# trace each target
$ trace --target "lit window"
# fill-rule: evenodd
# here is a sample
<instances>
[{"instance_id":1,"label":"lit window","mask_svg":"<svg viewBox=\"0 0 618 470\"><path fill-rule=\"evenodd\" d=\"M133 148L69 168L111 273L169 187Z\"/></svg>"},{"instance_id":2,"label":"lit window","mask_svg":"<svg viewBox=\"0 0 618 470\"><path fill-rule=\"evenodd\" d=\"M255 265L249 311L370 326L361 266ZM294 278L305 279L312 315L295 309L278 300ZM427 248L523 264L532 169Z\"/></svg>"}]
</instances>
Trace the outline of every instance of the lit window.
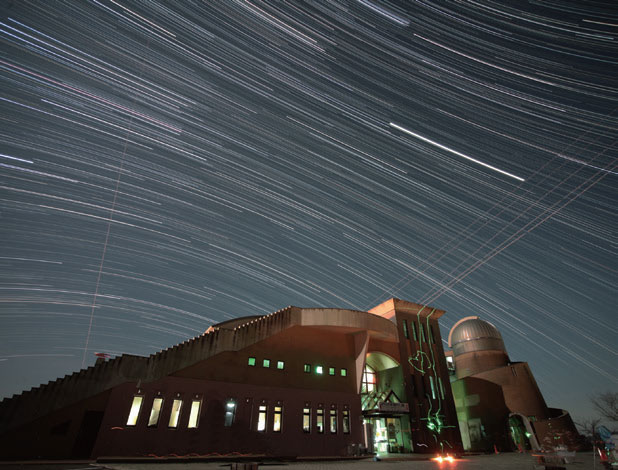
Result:
<instances>
[{"instance_id":1,"label":"lit window","mask_svg":"<svg viewBox=\"0 0 618 470\"><path fill-rule=\"evenodd\" d=\"M270 359L263 359L263 367L265 368L269 368L270 366Z\"/></svg>"},{"instance_id":2,"label":"lit window","mask_svg":"<svg viewBox=\"0 0 618 470\"><path fill-rule=\"evenodd\" d=\"M330 432L333 433L337 433L337 410L335 409L331 409L330 412Z\"/></svg>"},{"instance_id":3,"label":"lit window","mask_svg":"<svg viewBox=\"0 0 618 470\"><path fill-rule=\"evenodd\" d=\"M310 373L311 371L311 365L309 364L304 364L304 372L306 373Z\"/></svg>"},{"instance_id":4,"label":"lit window","mask_svg":"<svg viewBox=\"0 0 618 470\"><path fill-rule=\"evenodd\" d=\"M438 381L439 385L440 393L442 399L445 399L445 395L442 381L440 377L438 377Z\"/></svg>"},{"instance_id":5,"label":"lit window","mask_svg":"<svg viewBox=\"0 0 618 470\"><path fill-rule=\"evenodd\" d=\"M139 414L143 400L143 396L134 396L133 399L130 411L127 422L127 426L135 426L137 422Z\"/></svg>"},{"instance_id":6,"label":"lit window","mask_svg":"<svg viewBox=\"0 0 618 470\"><path fill-rule=\"evenodd\" d=\"M424 325L422 324L420 324L420 330L421 342L426 342L426 339Z\"/></svg>"},{"instance_id":7,"label":"lit window","mask_svg":"<svg viewBox=\"0 0 618 470\"><path fill-rule=\"evenodd\" d=\"M282 420L282 407L280 406L276 406L274 407L273 428L273 432L281 432Z\"/></svg>"},{"instance_id":8,"label":"lit window","mask_svg":"<svg viewBox=\"0 0 618 470\"><path fill-rule=\"evenodd\" d=\"M406 320L403 320L403 329L404 335L406 339L409 339L409 334L408 325Z\"/></svg>"},{"instance_id":9,"label":"lit window","mask_svg":"<svg viewBox=\"0 0 618 470\"><path fill-rule=\"evenodd\" d=\"M303 432L308 433L312 432L311 431L311 408L304 408L303 411L303 425L302 423L303 428Z\"/></svg>"},{"instance_id":10,"label":"lit window","mask_svg":"<svg viewBox=\"0 0 618 470\"><path fill-rule=\"evenodd\" d=\"M260 406L259 407L259 412L258 416L257 431L265 432L264 431L266 430L267 412L267 407L266 405L262 405Z\"/></svg>"},{"instance_id":11,"label":"lit window","mask_svg":"<svg viewBox=\"0 0 618 470\"><path fill-rule=\"evenodd\" d=\"M227 427L233 426L232 425L234 421L236 410L236 402L231 399L227 401L225 409L225 417L224 426Z\"/></svg>"},{"instance_id":12,"label":"lit window","mask_svg":"<svg viewBox=\"0 0 618 470\"><path fill-rule=\"evenodd\" d=\"M173 400L172 408L168 425L171 428L176 428L178 425L182 404L182 400L178 399L174 399L176 400Z\"/></svg>"},{"instance_id":13,"label":"lit window","mask_svg":"<svg viewBox=\"0 0 618 470\"><path fill-rule=\"evenodd\" d=\"M350 425L349 410L343 410L343 421L342 426L343 424L343 430L344 434L349 434L350 432Z\"/></svg>"},{"instance_id":14,"label":"lit window","mask_svg":"<svg viewBox=\"0 0 618 470\"><path fill-rule=\"evenodd\" d=\"M413 336L414 341L417 341L417 333L416 324L413 320L411 323Z\"/></svg>"},{"instance_id":15,"label":"lit window","mask_svg":"<svg viewBox=\"0 0 618 470\"><path fill-rule=\"evenodd\" d=\"M361 390L361 393L369 393L373 392L376 388L377 380L375 371L369 366L366 366L363 373L363 378Z\"/></svg>"},{"instance_id":16,"label":"lit window","mask_svg":"<svg viewBox=\"0 0 618 470\"><path fill-rule=\"evenodd\" d=\"M198 427L199 417L201 405L201 400L194 400L191 404L188 426L190 429Z\"/></svg>"},{"instance_id":17,"label":"lit window","mask_svg":"<svg viewBox=\"0 0 618 470\"><path fill-rule=\"evenodd\" d=\"M277 369L282 370L284 369L284 361L277 361Z\"/></svg>"},{"instance_id":18,"label":"lit window","mask_svg":"<svg viewBox=\"0 0 618 470\"><path fill-rule=\"evenodd\" d=\"M148 425L149 427L153 427L157 426L163 402L163 398L154 398L151 411L149 418Z\"/></svg>"},{"instance_id":19,"label":"lit window","mask_svg":"<svg viewBox=\"0 0 618 470\"><path fill-rule=\"evenodd\" d=\"M249 357L248 360L248 365L251 366L255 366L256 364L256 358L254 357Z\"/></svg>"},{"instance_id":20,"label":"lit window","mask_svg":"<svg viewBox=\"0 0 618 470\"><path fill-rule=\"evenodd\" d=\"M317 410L316 425L318 433L324 433L324 411L322 408L318 408Z\"/></svg>"},{"instance_id":21,"label":"lit window","mask_svg":"<svg viewBox=\"0 0 618 470\"><path fill-rule=\"evenodd\" d=\"M436 397L435 389L434 380L433 376L429 376L430 384L431 389L432 399L435 399Z\"/></svg>"},{"instance_id":22,"label":"lit window","mask_svg":"<svg viewBox=\"0 0 618 470\"><path fill-rule=\"evenodd\" d=\"M323 366L319 365L318 364L315 368L315 372L318 374L323 374Z\"/></svg>"},{"instance_id":23,"label":"lit window","mask_svg":"<svg viewBox=\"0 0 618 470\"><path fill-rule=\"evenodd\" d=\"M346 377L347 375L347 369L343 368L342 368L340 372L342 377Z\"/></svg>"},{"instance_id":24,"label":"lit window","mask_svg":"<svg viewBox=\"0 0 618 470\"><path fill-rule=\"evenodd\" d=\"M455 368L452 356L447 356L446 359L447 367L449 371L453 371Z\"/></svg>"},{"instance_id":25,"label":"lit window","mask_svg":"<svg viewBox=\"0 0 618 470\"><path fill-rule=\"evenodd\" d=\"M335 368L331 367L329 369L329 375L334 376L335 374Z\"/></svg>"}]
</instances>

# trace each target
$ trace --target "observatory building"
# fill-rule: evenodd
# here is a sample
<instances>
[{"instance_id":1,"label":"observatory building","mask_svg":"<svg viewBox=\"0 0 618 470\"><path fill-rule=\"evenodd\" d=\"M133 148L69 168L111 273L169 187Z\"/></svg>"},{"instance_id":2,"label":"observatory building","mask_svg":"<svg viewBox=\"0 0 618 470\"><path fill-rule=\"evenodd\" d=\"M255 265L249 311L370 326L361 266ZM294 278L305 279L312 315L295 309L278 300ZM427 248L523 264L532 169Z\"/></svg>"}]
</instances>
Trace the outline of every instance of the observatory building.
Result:
<instances>
[{"instance_id":1,"label":"observatory building","mask_svg":"<svg viewBox=\"0 0 618 470\"><path fill-rule=\"evenodd\" d=\"M107 456L137 457L249 455L277 457L354 455L366 450L382 453L461 451L461 442L438 321L445 311L392 298L369 311L289 307L267 315L239 318L212 326L204 334L147 357L124 355L107 360L100 358L94 366L0 401L0 459L100 458ZM466 359L469 350L457 343L456 365L463 376L453 389L487 395L490 402L506 406L512 402L488 396L495 392L502 396L500 381L495 383L480 377L485 369ZM495 348L479 352L493 368L509 362L500 339L495 339ZM526 408L525 417L535 415L539 420L550 417L530 375L530 394L542 401L532 409ZM522 376L529 372L525 364L513 365ZM463 421L469 434L475 414ZM476 383L490 384L479 386L479 393L472 388Z\"/></svg>"},{"instance_id":2,"label":"observatory building","mask_svg":"<svg viewBox=\"0 0 618 470\"><path fill-rule=\"evenodd\" d=\"M473 315L456 322L449 334L448 345L453 350L447 353L447 361L451 376L451 381L464 450L481 451L528 449L537 450L543 447L552 448L558 445L574 446L579 435L568 412L562 409L548 408L529 367L526 362L513 362L509 358L501 335L494 325Z\"/></svg>"}]
</instances>

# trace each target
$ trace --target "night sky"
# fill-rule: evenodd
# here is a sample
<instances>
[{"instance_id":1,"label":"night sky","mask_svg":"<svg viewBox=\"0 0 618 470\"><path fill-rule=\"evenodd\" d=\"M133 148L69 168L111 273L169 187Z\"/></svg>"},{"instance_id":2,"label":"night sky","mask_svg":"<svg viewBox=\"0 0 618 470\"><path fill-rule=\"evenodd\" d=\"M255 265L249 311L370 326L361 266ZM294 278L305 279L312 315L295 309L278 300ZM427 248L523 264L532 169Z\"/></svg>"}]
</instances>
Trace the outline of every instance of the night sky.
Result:
<instances>
[{"instance_id":1,"label":"night sky","mask_svg":"<svg viewBox=\"0 0 618 470\"><path fill-rule=\"evenodd\" d=\"M131 2L126 0L0 1L0 396L5 397L95 363L95 353L148 355L202 333L212 324L239 316L266 314L287 306L368 309L393 296L447 310L441 321L443 339L457 319L474 314L497 325L513 360L528 361L549 406L566 408L577 418L592 416L589 395L618 388L617 256L616 251L618 175L618 10L614 2L546 1L318 1L314 2L210 1Z\"/></svg>"}]
</instances>

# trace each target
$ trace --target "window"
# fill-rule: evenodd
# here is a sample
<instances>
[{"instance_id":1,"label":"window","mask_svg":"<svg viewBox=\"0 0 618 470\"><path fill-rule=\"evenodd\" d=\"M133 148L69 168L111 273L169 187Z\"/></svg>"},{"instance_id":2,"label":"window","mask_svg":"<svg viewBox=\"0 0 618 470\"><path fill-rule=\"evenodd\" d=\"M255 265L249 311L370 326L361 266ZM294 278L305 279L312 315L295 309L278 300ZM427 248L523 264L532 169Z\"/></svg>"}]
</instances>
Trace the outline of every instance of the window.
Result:
<instances>
[{"instance_id":1,"label":"window","mask_svg":"<svg viewBox=\"0 0 618 470\"><path fill-rule=\"evenodd\" d=\"M411 323L413 336L414 341L418 341L417 334L416 324L413 320Z\"/></svg>"},{"instance_id":2,"label":"window","mask_svg":"<svg viewBox=\"0 0 618 470\"><path fill-rule=\"evenodd\" d=\"M270 366L270 359L263 359L263 367L265 368L269 368Z\"/></svg>"},{"instance_id":3,"label":"window","mask_svg":"<svg viewBox=\"0 0 618 470\"><path fill-rule=\"evenodd\" d=\"M303 419L302 426L303 432L308 433L312 432L311 431L311 408L303 408Z\"/></svg>"},{"instance_id":4,"label":"window","mask_svg":"<svg viewBox=\"0 0 618 470\"><path fill-rule=\"evenodd\" d=\"M511 366L512 375L516 377L517 376L517 372L515 367Z\"/></svg>"},{"instance_id":5,"label":"window","mask_svg":"<svg viewBox=\"0 0 618 470\"><path fill-rule=\"evenodd\" d=\"M158 397L154 398L149 418L148 425L150 427L156 427L158 423L160 414L162 408L163 402L163 398Z\"/></svg>"},{"instance_id":6,"label":"window","mask_svg":"<svg viewBox=\"0 0 618 470\"><path fill-rule=\"evenodd\" d=\"M317 411L316 424L317 430L320 434L324 433L324 411L322 408L318 408Z\"/></svg>"},{"instance_id":7,"label":"window","mask_svg":"<svg viewBox=\"0 0 618 470\"><path fill-rule=\"evenodd\" d=\"M342 368L340 372L340 373L342 377L346 377L347 375L347 369L343 368Z\"/></svg>"},{"instance_id":8,"label":"window","mask_svg":"<svg viewBox=\"0 0 618 470\"><path fill-rule=\"evenodd\" d=\"M405 338L409 339L409 334L408 325L406 320L403 320L403 330Z\"/></svg>"},{"instance_id":9,"label":"window","mask_svg":"<svg viewBox=\"0 0 618 470\"><path fill-rule=\"evenodd\" d=\"M139 414L143 400L143 396L134 396L133 399L130 411L127 422L127 426L135 426L137 422Z\"/></svg>"},{"instance_id":10,"label":"window","mask_svg":"<svg viewBox=\"0 0 618 470\"><path fill-rule=\"evenodd\" d=\"M343 410L343 420L342 425L344 434L349 434L350 432L350 423L349 410Z\"/></svg>"},{"instance_id":11,"label":"window","mask_svg":"<svg viewBox=\"0 0 618 470\"><path fill-rule=\"evenodd\" d=\"M176 428L178 425L182 404L182 400L178 399L174 399L176 400L173 400L172 408L169 420L168 426L171 428Z\"/></svg>"},{"instance_id":12,"label":"window","mask_svg":"<svg viewBox=\"0 0 618 470\"><path fill-rule=\"evenodd\" d=\"M263 432L266 430L267 412L267 406L265 405L260 405L259 408L258 420L257 427L257 431L259 431Z\"/></svg>"},{"instance_id":13,"label":"window","mask_svg":"<svg viewBox=\"0 0 618 470\"><path fill-rule=\"evenodd\" d=\"M373 392L376 388L376 384L377 380L375 371L371 367L366 365L363 374L363 378L362 382L361 393L369 393Z\"/></svg>"},{"instance_id":14,"label":"window","mask_svg":"<svg viewBox=\"0 0 618 470\"><path fill-rule=\"evenodd\" d=\"M447 368L449 371L454 371L455 369L454 361L453 360L453 356L446 356L446 360Z\"/></svg>"},{"instance_id":15,"label":"window","mask_svg":"<svg viewBox=\"0 0 618 470\"><path fill-rule=\"evenodd\" d=\"M277 369L279 370L283 370L284 368L284 361L277 361Z\"/></svg>"},{"instance_id":16,"label":"window","mask_svg":"<svg viewBox=\"0 0 618 470\"><path fill-rule=\"evenodd\" d=\"M235 400L231 399L226 402L225 411L225 416L224 425L225 427L229 427L233 424L235 416L236 410L236 404Z\"/></svg>"},{"instance_id":17,"label":"window","mask_svg":"<svg viewBox=\"0 0 618 470\"><path fill-rule=\"evenodd\" d=\"M249 357L248 360L248 366L255 366L256 364L256 358L254 357Z\"/></svg>"},{"instance_id":18,"label":"window","mask_svg":"<svg viewBox=\"0 0 618 470\"><path fill-rule=\"evenodd\" d=\"M329 367L329 375L334 376L335 374L335 368L333 367Z\"/></svg>"},{"instance_id":19,"label":"window","mask_svg":"<svg viewBox=\"0 0 618 470\"><path fill-rule=\"evenodd\" d=\"M421 340L422 342L426 342L426 339L424 325L422 324L420 324L420 332Z\"/></svg>"},{"instance_id":20,"label":"window","mask_svg":"<svg viewBox=\"0 0 618 470\"><path fill-rule=\"evenodd\" d=\"M435 399L436 397L435 389L434 380L433 376L429 376L431 392L432 396L432 399Z\"/></svg>"},{"instance_id":21,"label":"window","mask_svg":"<svg viewBox=\"0 0 618 470\"><path fill-rule=\"evenodd\" d=\"M334 434L338 433L337 432L337 410L335 409L331 409L330 412L330 432Z\"/></svg>"},{"instance_id":22,"label":"window","mask_svg":"<svg viewBox=\"0 0 618 470\"><path fill-rule=\"evenodd\" d=\"M188 428L192 429L198 427L199 417L201 405L201 400L193 400L191 404L190 414L189 417Z\"/></svg>"},{"instance_id":23,"label":"window","mask_svg":"<svg viewBox=\"0 0 618 470\"><path fill-rule=\"evenodd\" d=\"M440 377L438 377L438 381L440 392L441 398L444 399L445 399L445 395L442 381Z\"/></svg>"},{"instance_id":24,"label":"window","mask_svg":"<svg viewBox=\"0 0 618 470\"><path fill-rule=\"evenodd\" d=\"M318 364L315 368L316 375L317 374L321 374L319 375L323 374L323 366L319 365Z\"/></svg>"},{"instance_id":25,"label":"window","mask_svg":"<svg viewBox=\"0 0 618 470\"><path fill-rule=\"evenodd\" d=\"M433 325L429 325L429 331L430 339L430 343L435 344L435 340L434 331Z\"/></svg>"},{"instance_id":26,"label":"window","mask_svg":"<svg viewBox=\"0 0 618 470\"><path fill-rule=\"evenodd\" d=\"M273 432L281 432L282 422L282 407L280 406L275 406L274 409L273 430Z\"/></svg>"},{"instance_id":27,"label":"window","mask_svg":"<svg viewBox=\"0 0 618 470\"><path fill-rule=\"evenodd\" d=\"M310 373L311 371L311 365L309 364L304 364L304 372L306 373Z\"/></svg>"}]
</instances>

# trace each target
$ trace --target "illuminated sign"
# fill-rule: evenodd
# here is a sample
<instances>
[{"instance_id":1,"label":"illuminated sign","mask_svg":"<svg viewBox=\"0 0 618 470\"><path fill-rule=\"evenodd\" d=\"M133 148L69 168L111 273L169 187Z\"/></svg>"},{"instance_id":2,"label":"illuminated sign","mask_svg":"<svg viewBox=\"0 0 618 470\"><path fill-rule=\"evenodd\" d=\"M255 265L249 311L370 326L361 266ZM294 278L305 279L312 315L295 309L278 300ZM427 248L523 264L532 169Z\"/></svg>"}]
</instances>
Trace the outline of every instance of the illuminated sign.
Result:
<instances>
[{"instance_id":1,"label":"illuminated sign","mask_svg":"<svg viewBox=\"0 0 618 470\"><path fill-rule=\"evenodd\" d=\"M399 413L409 413L409 407L408 403L401 403L379 402L378 405L378 411L386 412Z\"/></svg>"}]
</instances>

